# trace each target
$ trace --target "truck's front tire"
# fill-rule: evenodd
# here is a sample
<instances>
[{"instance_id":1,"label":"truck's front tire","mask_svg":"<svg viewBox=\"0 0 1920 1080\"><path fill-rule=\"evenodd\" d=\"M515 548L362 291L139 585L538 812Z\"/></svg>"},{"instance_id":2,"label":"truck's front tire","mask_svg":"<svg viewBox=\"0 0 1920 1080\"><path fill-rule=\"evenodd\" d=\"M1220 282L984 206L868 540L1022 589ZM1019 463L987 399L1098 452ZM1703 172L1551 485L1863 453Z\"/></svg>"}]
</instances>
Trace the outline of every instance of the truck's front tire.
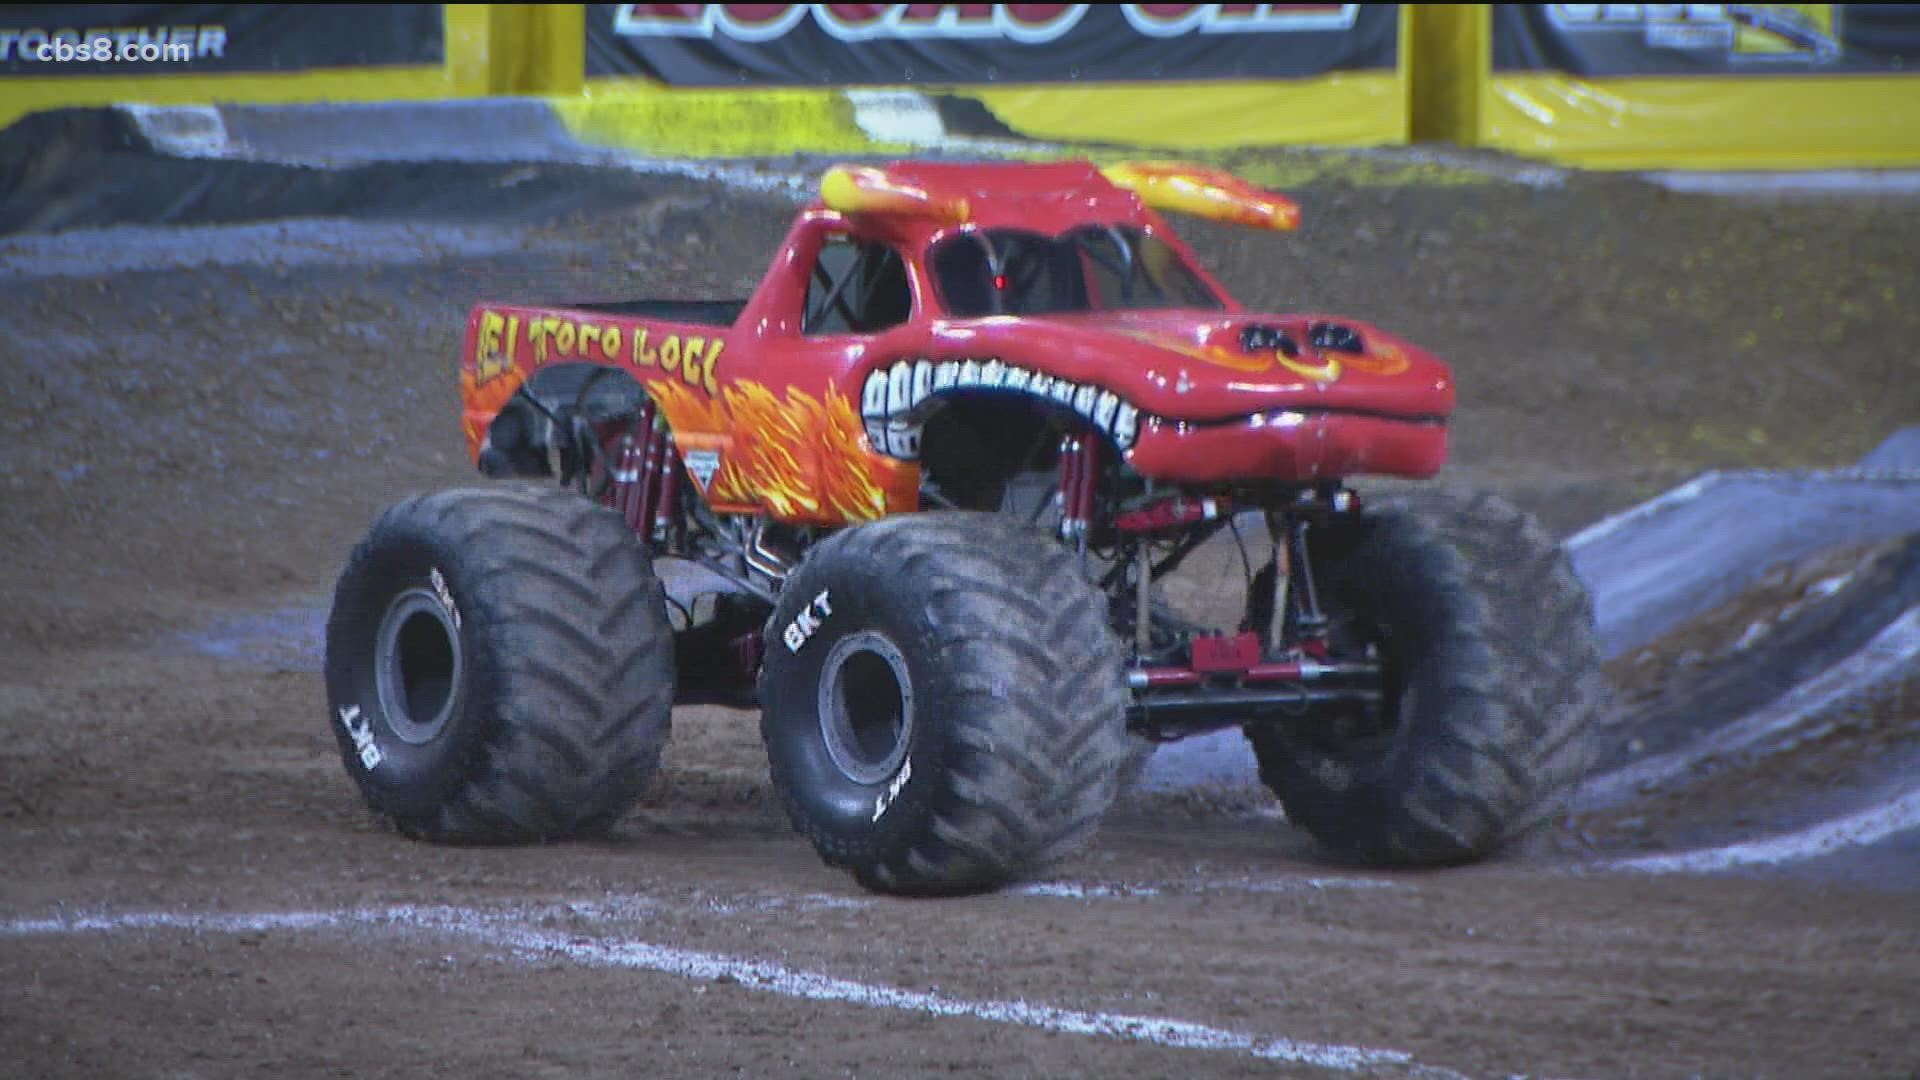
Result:
<instances>
[{"instance_id":1,"label":"truck's front tire","mask_svg":"<svg viewBox=\"0 0 1920 1080\"><path fill-rule=\"evenodd\" d=\"M384 512L352 554L338 582L327 634L325 671L331 721L346 768L371 809L407 836L443 842L508 842L563 838L605 826L627 810L655 769L668 731L674 688L673 637L650 558L619 517L563 489L503 487L442 492L403 501Z\"/></svg>"},{"instance_id":2,"label":"truck's front tire","mask_svg":"<svg viewBox=\"0 0 1920 1080\"><path fill-rule=\"evenodd\" d=\"M1363 522L1316 545L1316 574L1338 638L1371 640L1385 669L1386 709L1377 715L1336 718L1316 726L1254 725L1247 729L1263 780L1278 796L1288 817L1340 855L1369 863L1408 866L1458 863L1483 857L1544 819L1582 778L1594 754L1593 727L1603 694L1590 600L1560 546L1528 515L1498 497L1439 492L1371 512Z\"/></svg>"},{"instance_id":3,"label":"truck's front tire","mask_svg":"<svg viewBox=\"0 0 1920 1080\"><path fill-rule=\"evenodd\" d=\"M949 893L989 889L1043 869L1071 853L1092 834L1115 795L1127 745L1122 651L1105 624L1105 599L1075 571L1071 555L1030 528L991 513L909 514L842 532L819 544L784 587L769 624L760 693L771 774L795 826L830 864L847 868L868 889L902 893Z\"/></svg>"}]
</instances>

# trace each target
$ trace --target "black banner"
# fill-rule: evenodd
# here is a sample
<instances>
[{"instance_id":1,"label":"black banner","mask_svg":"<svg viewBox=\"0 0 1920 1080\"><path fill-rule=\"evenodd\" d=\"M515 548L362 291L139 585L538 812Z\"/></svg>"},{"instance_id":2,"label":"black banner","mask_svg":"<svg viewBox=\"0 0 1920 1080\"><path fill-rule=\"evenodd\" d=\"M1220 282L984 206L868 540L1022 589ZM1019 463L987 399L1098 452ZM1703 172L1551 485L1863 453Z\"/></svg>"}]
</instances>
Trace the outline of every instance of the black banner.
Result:
<instances>
[{"instance_id":1,"label":"black banner","mask_svg":"<svg viewBox=\"0 0 1920 1080\"><path fill-rule=\"evenodd\" d=\"M1398 4L673 4L597 5L586 8L586 75L641 76L678 86L959 84L1301 78L1342 70L1395 68L1398 52Z\"/></svg>"},{"instance_id":2,"label":"black banner","mask_svg":"<svg viewBox=\"0 0 1920 1080\"><path fill-rule=\"evenodd\" d=\"M0 76L192 75L241 72L289 72L327 68L441 64L444 58L443 5L16 5L0 6Z\"/></svg>"},{"instance_id":3,"label":"black banner","mask_svg":"<svg viewBox=\"0 0 1920 1080\"><path fill-rule=\"evenodd\" d=\"M1492 57L1494 71L1561 71L1586 77L1736 74L1858 74L1920 70L1920 4L1493 4Z\"/></svg>"}]
</instances>

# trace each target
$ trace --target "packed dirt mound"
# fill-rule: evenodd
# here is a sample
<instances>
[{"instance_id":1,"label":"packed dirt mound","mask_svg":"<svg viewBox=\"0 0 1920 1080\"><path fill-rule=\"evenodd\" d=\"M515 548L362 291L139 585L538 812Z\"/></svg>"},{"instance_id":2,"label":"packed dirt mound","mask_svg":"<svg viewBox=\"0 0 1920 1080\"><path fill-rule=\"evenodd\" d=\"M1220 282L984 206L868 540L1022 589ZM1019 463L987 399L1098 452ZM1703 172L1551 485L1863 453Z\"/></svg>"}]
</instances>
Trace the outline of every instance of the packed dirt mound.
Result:
<instances>
[{"instance_id":1,"label":"packed dirt mound","mask_svg":"<svg viewBox=\"0 0 1920 1080\"><path fill-rule=\"evenodd\" d=\"M247 222L299 216L362 219L537 221L568 213L615 208L643 200L652 186L646 177L620 170L550 162L374 162L338 169L248 161L210 162L158 153L124 112L106 109L62 109L30 114L0 132L0 235L121 225L199 225Z\"/></svg>"},{"instance_id":2,"label":"packed dirt mound","mask_svg":"<svg viewBox=\"0 0 1920 1080\"><path fill-rule=\"evenodd\" d=\"M1912 649L1915 634L1906 628L1920 618L1920 533L1868 548L1841 548L1767 571L1756 586L1606 666L1615 693L1608 750L1570 828L1589 849L1632 853L1701 847L1804 828L1908 795L1920 756L1920 670L1894 649ZM1903 873L1879 872L1879 879L1911 882L1912 868Z\"/></svg>"},{"instance_id":3,"label":"packed dirt mound","mask_svg":"<svg viewBox=\"0 0 1920 1080\"><path fill-rule=\"evenodd\" d=\"M1841 547L1800 562L1777 565L1763 574L1756 585L1647 645L1610 661L1605 669L1614 688L1617 744L1599 764L1602 772L1683 745L1719 725L1752 712L1857 651L1896 618L1920 602L1920 532L1872 547Z\"/></svg>"}]
</instances>

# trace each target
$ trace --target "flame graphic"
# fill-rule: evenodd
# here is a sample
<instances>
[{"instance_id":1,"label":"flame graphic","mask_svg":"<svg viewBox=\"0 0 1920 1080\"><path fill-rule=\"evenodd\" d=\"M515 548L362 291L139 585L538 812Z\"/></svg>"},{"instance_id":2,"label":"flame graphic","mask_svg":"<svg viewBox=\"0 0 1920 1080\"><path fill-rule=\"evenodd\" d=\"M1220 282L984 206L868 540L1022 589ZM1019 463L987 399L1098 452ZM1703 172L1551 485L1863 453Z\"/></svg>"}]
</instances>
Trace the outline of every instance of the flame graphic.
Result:
<instances>
[{"instance_id":1,"label":"flame graphic","mask_svg":"<svg viewBox=\"0 0 1920 1080\"><path fill-rule=\"evenodd\" d=\"M731 440L706 496L716 506L763 506L782 520L828 524L869 520L917 507L918 467L870 453L861 423L848 398L829 385L823 401L789 385L782 398L760 383L743 379L723 388L720 400L707 399L679 383L662 380L646 384L674 432L728 434Z\"/></svg>"},{"instance_id":2,"label":"flame graphic","mask_svg":"<svg viewBox=\"0 0 1920 1080\"><path fill-rule=\"evenodd\" d=\"M1383 342L1370 344L1366 353L1330 357L1315 353L1323 361L1316 364L1290 358L1276 348L1270 355L1262 353L1245 354L1215 345L1197 347L1179 336L1144 330L1121 330L1121 334L1163 350L1213 365L1251 373L1265 371L1274 363L1304 377L1323 383L1337 381L1346 369L1379 376L1390 376L1405 372L1412 365L1408 355L1398 346Z\"/></svg>"},{"instance_id":3,"label":"flame graphic","mask_svg":"<svg viewBox=\"0 0 1920 1080\"><path fill-rule=\"evenodd\" d=\"M1269 358L1261 354L1236 353L1217 346L1196 347L1191 341L1176 335L1147 330L1119 330L1120 334L1157 348L1209 364L1243 372L1255 373L1265 371L1271 366Z\"/></svg>"},{"instance_id":4,"label":"flame graphic","mask_svg":"<svg viewBox=\"0 0 1920 1080\"><path fill-rule=\"evenodd\" d=\"M1410 367L1410 360L1404 350L1392 344L1383 342L1370 342L1366 354L1348 356L1346 362L1349 367L1368 374L1385 376L1401 374Z\"/></svg>"},{"instance_id":5,"label":"flame graphic","mask_svg":"<svg viewBox=\"0 0 1920 1080\"><path fill-rule=\"evenodd\" d=\"M509 400L525 379L525 373L516 365L511 365L482 384L476 382L476 374L472 368L464 368L460 374L460 386L463 405L463 427L470 457L477 458L486 427Z\"/></svg>"},{"instance_id":6,"label":"flame graphic","mask_svg":"<svg viewBox=\"0 0 1920 1080\"><path fill-rule=\"evenodd\" d=\"M971 213L968 202L960 197L937 198L924 188L898 181L884 169L863 166L839 165L828 170L823 176L820 188L823 203L831 209L844 213L874 213L925 214L958 223L967 221Z\"/></svg>"},{"instance_id":7,"label":"flame graphic","mask_svg":"<svg viewBox=\"0 0 1920 1080\"><path fill-rule=\"evenodd\" d=\"M1240 225L1290 231L1298 226L1300 213L1298 204L1284 196L1261 189L1225 172L1200 165L1181 162L1120 162L1100 170L1114 186L1133 191L1146 206Z\"/></svg>"}]
</instances>

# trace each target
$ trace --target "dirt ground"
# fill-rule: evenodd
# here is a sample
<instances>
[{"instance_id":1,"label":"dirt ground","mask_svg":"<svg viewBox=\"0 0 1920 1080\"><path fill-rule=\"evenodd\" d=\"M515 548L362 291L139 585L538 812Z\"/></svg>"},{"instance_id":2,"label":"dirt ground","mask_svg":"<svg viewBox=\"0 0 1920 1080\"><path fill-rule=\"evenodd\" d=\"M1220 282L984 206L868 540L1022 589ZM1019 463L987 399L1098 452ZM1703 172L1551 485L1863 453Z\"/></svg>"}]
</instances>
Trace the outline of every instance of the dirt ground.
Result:
<instances>
[{"instance_id":1,"label":"dirt ground","mask_svg":"<svg viewBox=\"0 0 1920 1080\"><path fill-rule=\"evenodd\" d=\"M755 281L790 206L679 178L603 177L592 203L543 218L374 217L402 254L364 255L364 232L116 227L63 242L145 253L94 272L0 236L0 632L0 1073L30 1077L773 1075L1291 1075L1920 1076L1920 908L1910 890L1819 878L1638 876L1607 869L1612 854L1657 849L1768 804L1779 774L1759 771L1704 799L1655 798L1583 831L1570 821L1510 859L1447 872L1371 875L1332 865L1274 817L1133 801L1050 886L934 903L872 898L820 864L777 815L750 713L684 708L655 790L608 841L505 850L427 847L377 830L340 767L318 677L317 621L344 555L378 508L406 492L472 482L455 424L454 348L472 300L731 296ZM1185 232L1251 307L1341 311L1394 328L1456 363L1463 391L1451 480L1503 488L1564 533L1706 467L1845 465L1920 413L1910 345L1920 333L1920 224L1912 203L1855 197L1759 202L1674 194L1625 178L1575 178L1564 186L1318 187L1300 192L1307 224L1296 236L1254 237L1198 226ZM1659 697L1697 641L1613 671L1627 699ZM528 165L499 197L564 208L567 176ZM1915 740L1911 697L1873 705L1865 726L1898 750ZM1853 784L1865 765L1858 753L1811 757L1818 787ZM1804 567L1772 583L1784 605L1819 575ZM481 226L503 241L489 252L467 243ZM188 266L204 250L231 263Z\"/></svg>"}]
</instances>

